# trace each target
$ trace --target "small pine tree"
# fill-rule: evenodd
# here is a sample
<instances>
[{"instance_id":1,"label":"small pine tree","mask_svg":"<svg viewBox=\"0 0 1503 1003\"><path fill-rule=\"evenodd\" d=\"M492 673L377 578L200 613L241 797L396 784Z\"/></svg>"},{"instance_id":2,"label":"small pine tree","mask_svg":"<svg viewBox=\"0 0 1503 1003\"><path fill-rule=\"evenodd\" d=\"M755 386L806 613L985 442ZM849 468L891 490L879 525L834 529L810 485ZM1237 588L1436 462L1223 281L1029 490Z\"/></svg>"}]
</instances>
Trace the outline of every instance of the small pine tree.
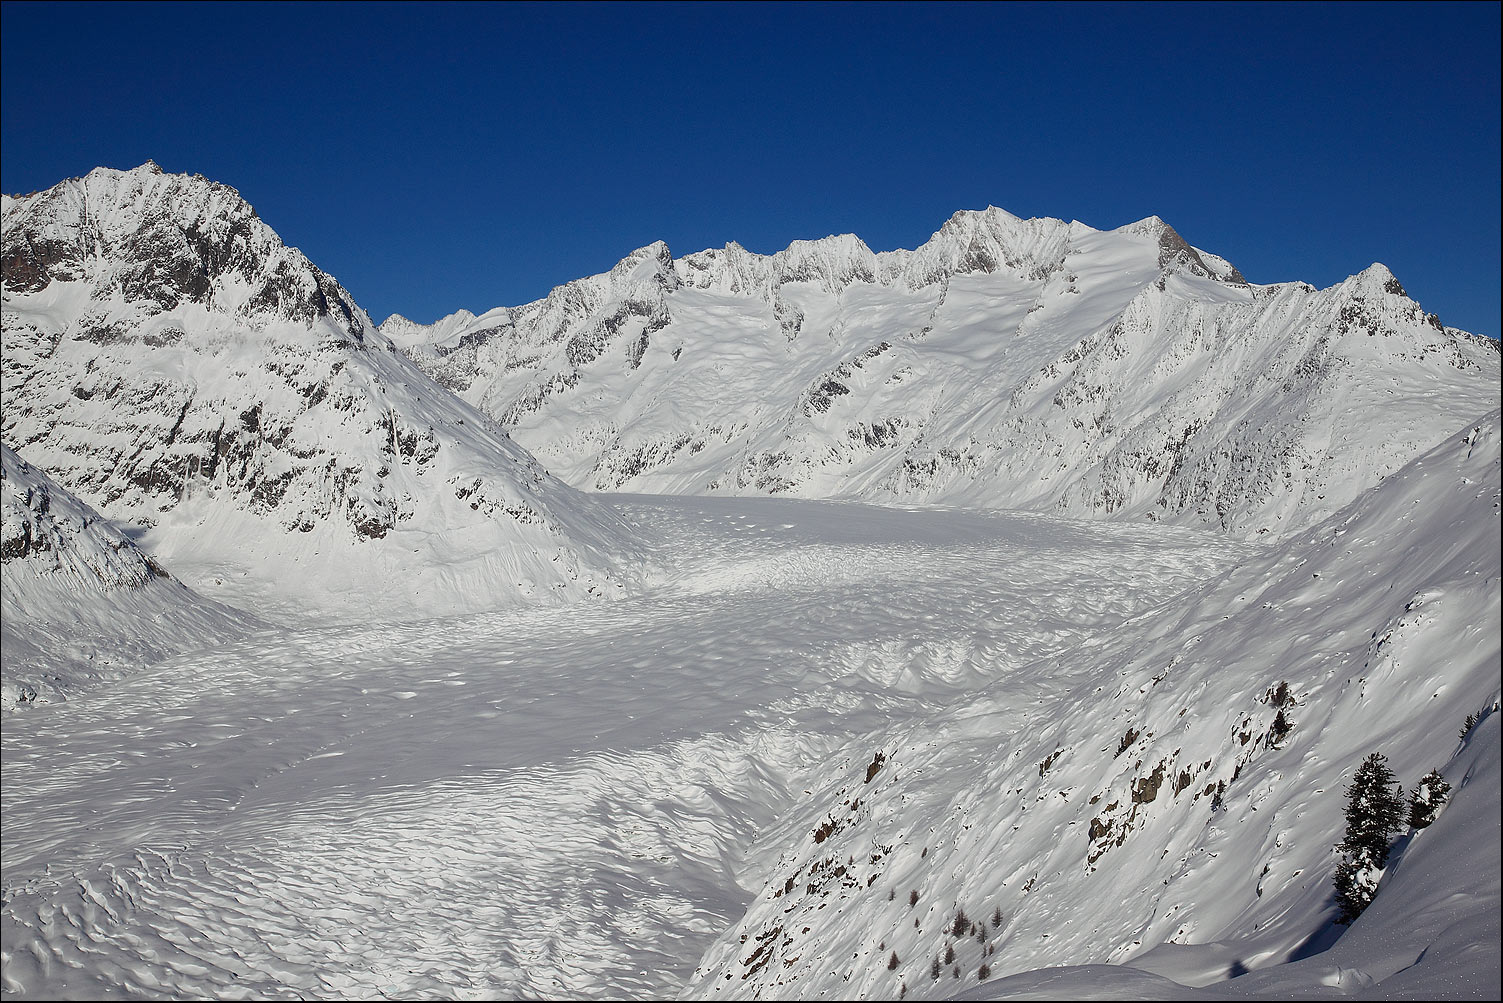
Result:
<instances>
[{"instance_id":1,"label":"small pine tree","mask_svg":"<svg viewBox=\"0 0 1503 1003\"><path fill-rule=\"evenodd\" d=\"M1409 825L1415 829L1423 829L1431 824L1448 799L1450 787L1438 771L1432 769L1413 790L1410 804Z\"/></svg>"},{"instance_id":2,"label":"small pine tree","mask_svg":"<svg viewBox=\"0 0 1503 1003\"><path fill-rule=\"evenodd\" d=\"M895 950L890 955L887 966L888 970L895 970L898 966L900 962Z\"/></svg>"},{"instance_id":3,"label":"small pine tree","mask_svg":"<svg viewBox=\"0 0 1503 1003\"><path fill-rule=\"evenodd\" d=\"M963 909L958 909L951 928L952 934L957 937L966 936L969 932L970 923Z\"/></svg>"},{"instance_id":4,"label":"small pine tree","mask_svg":"<svg viewBox=\"0 0 1503 1003\"><path fill-rule=\"evenodd\" d=\"M1346 833L1338 848L1343 853L1334 878L1337 901L1341 911L1337 918L1338 923L1351 924L1372 901L1387 862L1391 836L1402 830L1405 816L1402 790L1382 753L1373 753L1359 767L1347 792Z\"/></svg>"},{"instance_id":5,"label":"small pine tree","mask_svg":"<svg viewBox=\"0 0 1503 1003\"><path fill-rule=\"evenodd\" d=\"M1459 734L1459 738L1464 741L1479 720L1478 715L1471 713L1465 718L1464 725Z\"/></svg>"}]
</instances>

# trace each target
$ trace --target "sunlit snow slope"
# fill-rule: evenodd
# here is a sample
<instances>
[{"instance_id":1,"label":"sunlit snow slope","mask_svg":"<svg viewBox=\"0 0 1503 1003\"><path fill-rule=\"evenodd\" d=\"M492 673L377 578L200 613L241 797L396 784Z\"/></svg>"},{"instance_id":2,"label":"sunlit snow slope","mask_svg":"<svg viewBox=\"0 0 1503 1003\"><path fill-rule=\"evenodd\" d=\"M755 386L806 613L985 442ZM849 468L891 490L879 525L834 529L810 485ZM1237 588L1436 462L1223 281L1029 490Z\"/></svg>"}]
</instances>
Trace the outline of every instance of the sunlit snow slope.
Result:
<instances>
[{"instance_id":1,"label":"sunlit snow slope","mask_svg":"<svg viewBox=\"0 0 1503 1003\"><path fill-rule=\"evenodd\" d=\"M8 710L21 703L52 699L91 681L108 678L179 651L208 647L240 636L258 624L254 618L206 600L178 582L105 519L14 454L8 447L0 444L0 635L3 639L3 657L0 661L0 709Z\"/></svg>"},{"instance_id":2,"label":"sunlit snow slope","mask_svg":"<svg viewBox=\"0 0 1503 1003\"><path fill-rule=\"evenodd\" d=\"M610 569L629 560L631 547L614 515L552 479L494 423L435 385L380 335L344 289L278 238L233 189L196 176L166 175L150 163L127 173L102 168L39 193L4 201L3 433L8 446L121 525L151 528L144 540L163 562L209 594L249 599L282 615L348 619L398 607L412 615L489 607L519 598L565 600L615 590Z\"/></svg>"},{"instance_id":3,"label":"sunlit snow slope","mask_svg":"<svg viewBox=\"0 0 1503 1003\"><path fill-rule=\"evenodd\" d=\"M1109 232L1051 219L1024 220L993 208L956 214L918 250L874 253L851 234L797 243L769 257L733 245L674 259L662 242L636 251L608 273L560 285L545 300L475 316L463 311L426 327L395 316L380 327L437 380L500 421L550 469L578 487L692 494L785 494L906 504L939 503L1171 521L1250 533L1311 526L1498 401L1498 344L1447 328L1420 308L1381 264L1323 291L1301 283L1250 286L1230 263L1192 247L1156 216Z\"/></svg>"}]
</instances>

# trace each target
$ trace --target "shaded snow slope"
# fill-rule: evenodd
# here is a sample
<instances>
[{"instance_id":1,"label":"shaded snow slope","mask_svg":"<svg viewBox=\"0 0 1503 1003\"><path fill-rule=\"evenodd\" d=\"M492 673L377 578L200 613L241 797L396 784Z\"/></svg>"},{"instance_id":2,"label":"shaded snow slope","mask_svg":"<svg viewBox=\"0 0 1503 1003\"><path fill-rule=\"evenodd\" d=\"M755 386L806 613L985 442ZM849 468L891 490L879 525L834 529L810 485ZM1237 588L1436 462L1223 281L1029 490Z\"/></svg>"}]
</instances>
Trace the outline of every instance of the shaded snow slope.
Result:
<instances>
[{"instance_id":1,"label":"shaded snow slope","mask_svg":"<svg viewBox=\"0 0 1503 1003\"><path fill-rule=\"evenodd\" d=\"M874 253L851 234L796 243L769 257L733 245L674 259L662 242L636 251L608 273L558 286L545 300L475 316L463 311L427 327L394 316L381 328L439 382L500 421L562 479L581 487L691 494L785 494L897 504L956 504L1177 522L1250 533L1308 526L1336 510L1476 415L1498 406L1498 345L1443 326L1419 307L1381 264L1323 291L1301 283L1253 287L1224 259L1192 247L1157 216L1109 232L1051 219L1024 220L992 208L958 213L917 250Z\"/></svg>"},{"instance_id":2,"label":"shaded snow slope","mask_svg":"<svg viewBox=\"0 0 1503 1003\"><path fill-rule=\"evenodd\" d=\"M234 595L287 615L311 613L344 619L394 605L412 615L489 607L524 597L563 600L609 590L612 563L631 556L622 527L609 512L552 479L494 423L436 386L380 335L344 289L278 238L233 189L194 176L166 175L150 164L129 172L100 169L40 193L6 201L4 212L4 436L23 455L119 524L151 528L146 541L157 555L202 588L234 586Z\"/></svg>"},{"instance_id":3,"label":"shaded snow slope","mask_svg":"<svg viewBox=\"0 0 1503 1003\"><path fill-rule=\"evenodd\" d=\"M3 638L3 657L0 661L0 709L58 698L84 684L114 677L177 652L224 643L261 624L251 617L206 600L177 581L104 518L19 457L7 446L0 445L0 634Z\"/></svg>"},{"instance_id":4,"label":"shaded snow slope","mask_svg":"<svg viewBox=\"0 0 1503 1003\"><path fill-rule=\"evenodd\" d=\"M1410 464L1328 521L1159 609L1126 619L1070 651L1025 664L913 727L872 735L868 759L821 778L811 803L762 836L753 855L760 892L744 918L707 952L690 990L699 998L944 997L978 981L1053 965L1134 964L1193 986L1278 965L1326 945L1336 932L1331 882L1348 781L1368 752L1383 751L1406 788L1437 767L1456 785L1481 761L1484 774L1468 793L1468 818L1498 817L1498 788L1485 780L1497 754L1458 756L1458 730L1469 713L1493 714L1500 694L1499 414L1493 413ZM1380 983L1423 956L1439 972L1475 968L1497 982L1498 828L1479 823L1462 835L1492 849L1467 855L1478 869L1440 875L1438 859L1425 866L1431 893L1387 903L1335 959L1366 959L1345 985ZM1289 976L1315 988L1334 971L1328 958ZM1273 976L1256 984L1275 997L1289 988ZM1424 967L1401 977L1410 986L1426 985ZM1478 730L1474 741L1497 744L1495 728Z\"/></svg>"}]
</instances>

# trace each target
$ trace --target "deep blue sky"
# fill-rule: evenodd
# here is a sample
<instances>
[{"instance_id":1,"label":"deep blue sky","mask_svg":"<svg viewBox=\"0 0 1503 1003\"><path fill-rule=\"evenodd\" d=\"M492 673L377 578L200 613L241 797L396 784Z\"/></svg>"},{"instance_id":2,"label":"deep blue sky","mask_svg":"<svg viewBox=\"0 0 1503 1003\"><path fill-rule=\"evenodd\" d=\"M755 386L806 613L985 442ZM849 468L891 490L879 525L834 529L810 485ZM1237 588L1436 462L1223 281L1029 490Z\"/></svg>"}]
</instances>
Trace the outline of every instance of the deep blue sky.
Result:
<instances>
[{"instance_id":1,"label":"deep blue sky","mask_svg":"<svg viewBox=\"0 0 1503 1003\"><path fill-rule=\"evenodd\" d=\"M566 280L604 270L635 247L663 238L677 255L734 240L765 254L798 239L854 231L876 250L917 246L955 210L995 204L1022 216L1051 215L1107 229L1157 212L1194 244L1228 257L1256 282L1301 278L1324 287L1378 260L1390 265L1412 295L1447 323L1497 337L1500 324L1500 25L1498 4L1179 5L728 5L126 6L5 3L0 41L0 187L9 194L41 189L100 165L131 168L151 157L171 172L197 172L237 187L284 238L342 281L378 321L394 310L426 322L454 309L526 303Z\"/></svg>"}]
</instances>

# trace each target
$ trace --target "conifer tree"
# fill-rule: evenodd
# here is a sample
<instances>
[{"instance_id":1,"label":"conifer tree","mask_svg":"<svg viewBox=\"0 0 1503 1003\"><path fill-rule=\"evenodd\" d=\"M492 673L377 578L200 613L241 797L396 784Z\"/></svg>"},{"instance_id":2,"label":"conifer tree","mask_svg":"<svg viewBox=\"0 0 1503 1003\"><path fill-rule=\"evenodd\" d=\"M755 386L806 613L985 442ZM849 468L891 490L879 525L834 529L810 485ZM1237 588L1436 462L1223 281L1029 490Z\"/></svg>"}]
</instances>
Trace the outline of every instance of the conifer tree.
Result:
<instances>
[{"instance_id":1,"label":"conifer tree","mask_svg":"<svg viewBox=\"0 0 1503 1003\"><path fill-rule=\"evenodd\" d=\"M1341 911L1337 918L1338 923L1351 924L1372 901L1387 862L1391 836L1402 830L1405 818L1403 791L1382 753L1372 753L1359 767L1347 792L1346 833L1338 848L1343 856L1335 872L1336 898Z\"/></svg>"},{"instance_id":2,"label":"conifer tree","mask_svg":"<svg viewBox=\"0 0 1503 1003\"><path fill-rule=\"evenodd\" d=\"M1412 793L1409 816L1409 825L1415 829L1422 829L1429 826L1448 799L1450 786L1437 770L1433 770L1418 783Z\"/></svg>"},{"instance_id":3,"label":"conifer tree","mask_svg":"<svg viewBox=\"0 0 1503 1003\"><path fill-rule=\"evenodd\" d=\"M1478 722L1479 718L1475 713L1469 713L1464 721L1464 725L1459 734L1459 739L1464 741Z\"/></svg>"}]
</instances>

